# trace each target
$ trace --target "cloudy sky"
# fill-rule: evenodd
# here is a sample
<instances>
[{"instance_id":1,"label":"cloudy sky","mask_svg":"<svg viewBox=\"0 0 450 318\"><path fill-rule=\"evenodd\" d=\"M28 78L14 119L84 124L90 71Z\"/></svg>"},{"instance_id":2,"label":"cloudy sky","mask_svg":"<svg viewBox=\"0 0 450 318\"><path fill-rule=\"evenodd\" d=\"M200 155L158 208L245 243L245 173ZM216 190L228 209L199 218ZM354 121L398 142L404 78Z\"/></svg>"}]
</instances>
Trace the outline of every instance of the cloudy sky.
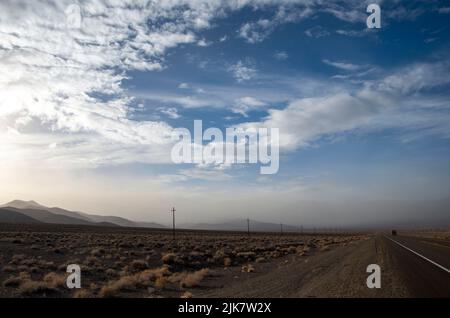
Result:
<instances>
[{"instance_id":1,"label":"cloudy sky","mask_svg":"<svg viewBox=\"0 0 450 318\"><path fill-rule=\"evenodd\" d=\"M210 222L249 216L260 220L310 225L363 224L391 217L398 208L398 217L411 218L427 214L423 211L404 212L417 202L440 202L449 198L450 180L450 6L443 1L201 0L1 0L0 9L0 200L33 199L43 204L104 214L113 214L146 221L170 222L168 211L175 204L181 221ZM192 130L194 119L202 119L204 127L275 127L280 129L280 169L276 175L260 175L258 165L176 165L171 162L172 131L179 126ZM366 29L367 3L381 4L382 29Z\"/></svg>"}]
</instances>

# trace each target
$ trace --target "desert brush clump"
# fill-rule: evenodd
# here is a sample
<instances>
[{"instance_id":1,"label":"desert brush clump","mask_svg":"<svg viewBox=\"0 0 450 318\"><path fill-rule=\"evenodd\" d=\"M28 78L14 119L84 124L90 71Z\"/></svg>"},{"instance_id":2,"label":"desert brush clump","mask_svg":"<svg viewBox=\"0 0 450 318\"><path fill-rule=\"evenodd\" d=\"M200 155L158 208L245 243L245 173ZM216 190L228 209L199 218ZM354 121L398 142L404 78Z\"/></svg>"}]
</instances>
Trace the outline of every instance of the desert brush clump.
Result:
<instances>
[{"instance_id":1,"label":"desert brush clump","mask_svg":"<svg viewBox=\"0 0 450 318\"><path fill-rule=\"evenodd\" d=\"M148 268L148 264L146 261L140 260L135 260L131 262L130 266L130 270L133 272L143 271L144 270Z\"/></svg>"},{"instance_id":2,"label":"desert brush clump","mask_svg":"<svg viewBox=\"0 0 450 318\"><path fill-rule=\"evenodd\" d=\"M206 268L190 273L188 273L181 279L180 284L180 286L184 288L190 288L198 286L200 283L204 278L204 277L208 275L210 271L208 268Z\"/></svg>"},{"instance_id":3,"label":"desert brush clump","mask_svg":"<svg viewBox=\"0 0 450 318\"><path fill-rule=\"evenodd\" d=\"M182 260L178 254L174 253L165 253L167 254L163 254L161 259L164 264L170 264L168 265L175 264L181 264L182 262Z\"/></svg>"},{"instance_id":4,"label":"desert brush clump","mask_svg":"<svg viewBox=\"0 0 450 318\"><path fill-rule=\"evenodd\" d=\"M254 265L249 264L245 264L247 265L243 265L241 268L241 271L247 273L251 273L255 271L254 267L252 266Z\"/></svg>"},{"instance_id":5,"label":"desert brush clump","mask_svg":"<svg viewBox=\"0 0 450 318\"><path fill-rule=\"evenodd\" d=\"M151 285L156 283L158 280L162 281L166 275L170 275L170 272L166 266L154 269L148 269L143 271L136 274L124 276L115 281L111 281L106 285L102 287L99 293L99 297L114 297L118 295L121 291L126 290L131 290L135 289L139 287L147 287Z\"/></svg>"}]
</instances>

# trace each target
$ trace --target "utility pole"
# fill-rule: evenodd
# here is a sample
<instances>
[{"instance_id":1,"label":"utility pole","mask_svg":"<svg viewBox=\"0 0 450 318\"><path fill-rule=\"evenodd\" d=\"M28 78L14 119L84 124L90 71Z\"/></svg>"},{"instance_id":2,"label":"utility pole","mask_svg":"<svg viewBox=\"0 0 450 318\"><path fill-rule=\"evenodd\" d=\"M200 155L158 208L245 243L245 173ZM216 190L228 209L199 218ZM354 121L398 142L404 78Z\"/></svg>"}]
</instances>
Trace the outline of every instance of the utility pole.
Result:
<instances>
[{"instance_id":1,"label":"utility pole","mask_svg":"<svg viewBox=\"0 0 450 318\"><path fill-rule=\"evenodd\" d=\"M280 233L283 234L283 225L284 224L280 223Z\"/></svg>"},{"instance_id":2,"label":"utility pole","mask_svg":"<svg viewBox=\"0 0 450 318\"><path fill-rule=\"evenodd\" d=\"M171 211L173 215L173 240L175 240L175 214L176 210L174 206Z\"/></svg>"},{"instance_id":3,"label":"utility pole","mask_svg":"<svg viewBox=\"0 0 450 318\"><path fill-rule=\"evenodd\" d=\"M247 218L247 222L248 236L250 236L250 220L251 219Z\"/></svg>"}]
</instances>

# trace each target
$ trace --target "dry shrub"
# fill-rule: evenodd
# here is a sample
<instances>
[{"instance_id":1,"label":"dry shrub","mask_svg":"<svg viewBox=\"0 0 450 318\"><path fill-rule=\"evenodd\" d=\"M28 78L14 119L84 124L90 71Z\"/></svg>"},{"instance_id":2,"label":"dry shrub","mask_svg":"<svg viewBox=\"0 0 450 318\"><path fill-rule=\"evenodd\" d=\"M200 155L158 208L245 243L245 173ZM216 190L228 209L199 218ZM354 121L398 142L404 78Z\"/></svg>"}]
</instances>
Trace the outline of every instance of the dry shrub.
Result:
<instances>
[{"instance_id":1,"label":"dry shrub","mask_svg":"<svg viewBox=\"0 0 450 318\"><path fill-rule=\"evenodd\" d=\"M114 271L116 270L109 268L111 269L107 269L105 273L107 274L105 275L112 276L117 276L117 271Z\"/></svg>"},{"instance_id":2,"label":"dry shrub","mask_svg":"<svg viewBox=\"0 0 450 318\"><path fill-rule=\"evenodd\" d=\"M155 282L154 287L158 289L162 289L167 285L168 281L169 280L165 277L158 277Z\"/></svg>"},{"instance_id":3,"label":"dry shrub","mask_svg":"<svg viewBox=\"0 0 450 318\"><path fill-rule=\"evenodd\" d=\"M182 263L181 259L177 254L173 253L166 253L168 254L164 254L161 259L164 264L178 264Z\"/></svg>"},{"instance_id":4,"label":"dry shrub","mask_svg":"<svg viewBox=\"0 0 450 318\"><path fill-rule=\"evenodd\" d=\"M184 292L181 296L181 298L191 298L193 297L192 293L191 293L188 291Z\"/></svg>"},{"instance_id":5,"label":"dry shrub","mask_svg":"<svg viewBox=\"0 0 450 318\"><path fill-rule=\"evenodd\" d=\"M252 266L254 265L248 264L247 265L243 265L241 269L242 272L250 273L255 271L254 267Z\"/></svg>"},{"instance_id":6,"label":"dry shrub","mask_svg":"<svg viewBox=\"0 0 450 318\"><path fill-rule=\"evenodd\" d=\"M93 296L88 290L84 289L77 289L73 295L73 298L92 298Z\"/></svg>"},{"instance_id":7,"label":"dry shrub","mask_svg":"<svg viewBox=\"0 0 450 318\"><path fill-rule=\"evenodd\" d=\"M102 255L105 254L105 250L101 248L95 248L97 249L93 249L90 253L92 255L97 257Z\"/></svg>"},{"instance_id":8,"label":"dry shrub","mask_svg":"<svg viewBox=\"0 0 450 318\"><path fill-rule=\"evenodd\" d=\"M50 273L46 274L43 280L50 286L54 288L62 287L66 286L66 282L67 276L66 274L63 275L52 272Z\"/></svg>"},{"instance_id":9,"label":"dry shrub","mask_svg":"<svg viewBox=\"0 0 450 318\"><path fill-rule=\"evenodd\" d=\"M256 260L257 263L262 263L266 261L267 260L263 257L258 257Z\"/></svg>"},{"instance_id":10,"label":"dry shrub","mask_svg":"<svg viewBox=\"0 0 450 318\"><path fill-rule=\"evenodd\" d=\"M31 279L30 275L26 272L20 272L18 276L12 277L4 281L3 286L8 287L17 287L21 285L22 283Z\"/></svg>"},{"instance_id":11,"label":"dry shrub","mask_svg":"<svg viewBox=\"0 0 450 318\"><path fill-rule=\"evenodd\" d=\"M226 259L226 254L224 250L222 249L218 249L220 250L217 250L213 257L213 262L219 263L224 262L225 257Z\"/></svg>"},{"instance_id":12,"label":"dry shrub","mask_svg":"<svg viewBox=\"0 0 450 318\"><path fill-rule=\"evenodd\" d=\"M13 255L12 260L11 258L10 264L12 264L16 265L20 263L24 260L25 260L26 256L23 254L15 254L17 255Z\"/></svg>"},{"instance_id":13,"label":"dry shrub","mask_svg":"<svg viewBox=\"0 0 450 318\"><path fill-rule=\"evenodd\" d=\"M121 290L133 289L137 287L146 287L150 285L153 280L155 280L155 287L159 288L163 288L165 286L166 280L164 276L170 274L170 272L166 266L162 266L164 267L153 269L148 269L142 272L132 275L123 276L116 281L112 281L105 286L102 287L99 294L100 297L113 297L119 294Z\"/></svg>"},{"instance_id":14,"label":"dry shrub","mask_svg":"<svg viewBox=\"0 0 450 318\"><path fill-rule=\"evenodd\" d=\"M3 286L6 287L18 287L21 283L22 285L23 280L19 277L10 277L3 282Z\"/></svg>"},{"instance_id":15,"label":"dry shrub","mask_svg":"<svg viewBox=\"0 0 450 318\"><path fill-rule=\"evenodd\" d=\"M34 281L30 280L24 282L20 285L19 290L20 294L25 295L31 295L39 293L56 293L57 289L49 285L48 283L40 281Z\"/></svg>"},{"instance_id":16,"label":"dry shrub","mask_svg":"<svg viewBox=\"0 0 450 318\"><path fill-rule=\"evenodd\" d=\"M89 266L94 266L100 264L98 258L95 256L89 256L85 258L84 264L85 264Z\"/></svg>"},{"instance_id":17,"label":"dry shrub","mask_svg":"<svg viewBox=\"0 0 450 318\"><path fill-rule=\"evenodd\" d=\"M137 282L135 277L133 276L124 276L119 279L119 280L111 282L105 286L102 287L99 294L100 297L105 298L113 297L119 294L120 291L128 289L132 289L136 286Z\"/></svg>"},{"instance_id":18,"label":"dry shrub","mask_svg":"<svg viewBox=\"0 0 450 318\"><path fill-rule=\"evenodd\" d=\"M224 259L224 266L227 267L231 266L232 262L231 258L227 257Z\"/></svg>"},{"instance_id":19,"label":"dry shrub","mask_svg":"<svg viewBox=\"0 0 450 318\"><path fill-rule=\"evenodd\" d=\"M15 272L16 270L13 266L7 265L3 267L3 272Z\"/></svg>"},{"instance_id":20,"label":"dry shrub","mask_svg":"<svg viewBox=\"0 0 450 318\"><path fill-rule=\"evenodd\" d=\"M250 259L255 258L256 254L253 252L240 252L236 254L238 255L236 256L245 258Z\"/></svg>"},{"instance_id":21,"label":"dry shrub","mask_svg":"<svg viewBox=\"0 0 450 318\"><path fill-rule=\"evenodd\" d=\"M142 271L148 268L148 263L142 260L134 260L130 265L130 267L131 271L135 272L140 271Z\"/></svg>"},{"instance_id":22,"label":"dry shrub","mask_svg":"<svg viewBox=\"0 0 450 318\"><path fill-rule=\"evenodd\" d=\"M186 274L180 283L181 287L186 287L188 288L198 286L199 284L209 272L209 269L205 268L195 272Z\"/></svg>"}]
</instances>

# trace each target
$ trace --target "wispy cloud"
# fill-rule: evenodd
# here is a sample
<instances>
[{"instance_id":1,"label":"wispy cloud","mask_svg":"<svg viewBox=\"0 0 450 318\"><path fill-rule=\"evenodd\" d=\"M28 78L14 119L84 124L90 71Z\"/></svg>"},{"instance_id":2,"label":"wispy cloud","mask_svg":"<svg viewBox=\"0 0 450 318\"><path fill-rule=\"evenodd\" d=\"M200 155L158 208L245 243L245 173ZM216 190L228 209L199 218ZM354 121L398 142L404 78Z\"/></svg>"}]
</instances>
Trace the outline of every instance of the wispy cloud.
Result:
<instances>
[{"instance_id":1,"label":"wispy cloud","mask_svg":"<svg viewBox=\"0 0 450 318\"><path fill-rule=\"evenodd\" d=\"M235 79L239 82L249 81L255 77L257 73L257 70L252 66L250 64L240 60L235 64L229 67L228 69L232 74Z\"/></svg>"},{"instance_id":2,"label":"wispy cloud","mask_svg":"<svg viewBox=\"0 0 450 318\"><path fill-rule=\"evenodd\" d=\"M322 62L326 64L342 70L349 71L357 71L362 69L363 68L367 68L367 66L359 65L347 62L339 61L332 61L325 59Z\"/></svg>"},{"instance_id":3,"label":"wispy cloud","mask_svg":"<svg viewBox=\"0 0 450 318\"><path fill-rule=\"evenodd\" d=\"M232 112L240 114L246 117L248 116L248 112L255 109L260 109L266 105L265 103L253 97L245 96L247 97L243 97L236 100L234 105L232 108Z\"/></svg>"},{"instance_id":4,"label":"wispy cloud","mask_svg":"<svg viewBox=\"0 0 450 318\"><path fill-rule=\"evenodd\" d=\"M289 57L288 53L284 51L279 51L281 52L277 52L274 54L274 58L282 61L288 59Z\"/></svg>"}]
</instances>

